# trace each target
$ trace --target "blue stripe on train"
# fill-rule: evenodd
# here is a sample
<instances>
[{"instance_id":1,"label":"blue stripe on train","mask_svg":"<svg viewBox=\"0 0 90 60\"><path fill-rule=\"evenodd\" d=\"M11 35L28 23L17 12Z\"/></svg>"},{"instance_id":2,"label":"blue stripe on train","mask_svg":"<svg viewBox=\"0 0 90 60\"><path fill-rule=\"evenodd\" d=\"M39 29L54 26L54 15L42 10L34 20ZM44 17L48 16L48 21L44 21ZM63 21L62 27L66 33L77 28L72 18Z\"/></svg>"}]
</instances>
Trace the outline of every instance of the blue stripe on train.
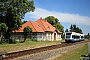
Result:
<instances>
[{"instance_id":1,"label":"blue stripe on train","mask_svg":"<svg viewBox=\"0 0 90 60\"><path fill-rule=\"evenodd\" d=\"M80 39L75 39L71 38L73 39L69 39L69 42L73 42L71 43L77 42L84 41L84 38Z\"/></svg>"},{"instance_id":2,"label":"blue stripe on train","mask_svg":"<svg viewBox=\"0 0 90 60\"><path fill-rule=\"evenodd\" d=\"M69 40L74 43L75 42L79 42L81 40L79 39L75 39L77 40L71 39Z\"/></svg>"},{"instance_id":3,"label":"blue stripe on train","mask_svg":"<svg viewBox=\"0 0 90 60\"><path fill-rule=\"evenodd\" d=\"M74 39L70 39L70 41L74 43L76 41Z\"/></svg>"}]
</instances>

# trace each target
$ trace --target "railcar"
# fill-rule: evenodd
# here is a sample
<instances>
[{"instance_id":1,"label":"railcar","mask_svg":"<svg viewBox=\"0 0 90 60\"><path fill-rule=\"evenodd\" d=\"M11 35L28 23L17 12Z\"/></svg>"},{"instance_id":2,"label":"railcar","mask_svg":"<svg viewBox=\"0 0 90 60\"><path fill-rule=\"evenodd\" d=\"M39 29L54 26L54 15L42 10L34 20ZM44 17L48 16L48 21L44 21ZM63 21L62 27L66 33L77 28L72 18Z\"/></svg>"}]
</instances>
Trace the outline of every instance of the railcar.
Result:
<instances>
[{"instance_id":1,"label":"railcar","mask_svg":"<svg viewBox=\"0 0 90 60\"><path fill-rule=\"evenodd\" d=\"M84 41L84 34L82 34L74 32L65 32L65 42L75 42Z\"/></svg>"}]
</instances>

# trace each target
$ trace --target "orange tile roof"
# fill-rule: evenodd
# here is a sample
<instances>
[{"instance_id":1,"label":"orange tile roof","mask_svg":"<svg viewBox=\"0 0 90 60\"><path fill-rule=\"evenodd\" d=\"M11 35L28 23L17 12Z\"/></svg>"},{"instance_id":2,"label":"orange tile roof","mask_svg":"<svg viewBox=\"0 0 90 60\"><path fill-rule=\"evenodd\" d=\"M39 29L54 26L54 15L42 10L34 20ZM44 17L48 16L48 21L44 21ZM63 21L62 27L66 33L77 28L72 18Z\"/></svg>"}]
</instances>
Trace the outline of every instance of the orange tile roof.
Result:
<instances>
[{"instance_id":1,"label":"orange tile roof","mask_svg":"<svg viewBox=\"0 0 90 60\"><path fill-rule=\"evenodd\" d=\"M28 27L32 28L32 32L46 32L46 31L50 32L54 32L56 29L58 33L62 33L59 31L49 23L45 20L44 20L41 18L39 19L35 22L31 21L29 21L23 24L22 26L19 30L15 30L15 32L23 32L23 31L26 26L30 26Z\"/></svg>"},{"instance_id":2,"label":"orange tile roof","mask_svg":"<svg viewBox=\"0 0 90 60\"><path fill-rule=\"evenodd\" d=\"M36 22L31 22L31 25L34 27L30 27L33 29L31 30L35 30L32 32L44 32L44 31L40 25Z\"/></svg>"},{"instance_id":3,"label":"orange tile roof","mask_svg":"<svg viewBox=\"0 0 90 60\"><path fill-rule=\"evenodd\" d=\"M51 24L46 21L48 20L42 20L42 18L40 18L40 19L35 22L37 22L41 25L39 26L42 26L43 30L46 31L47 31L53 32L57 29L51 25Z\"/></svg>"}]
</instances>

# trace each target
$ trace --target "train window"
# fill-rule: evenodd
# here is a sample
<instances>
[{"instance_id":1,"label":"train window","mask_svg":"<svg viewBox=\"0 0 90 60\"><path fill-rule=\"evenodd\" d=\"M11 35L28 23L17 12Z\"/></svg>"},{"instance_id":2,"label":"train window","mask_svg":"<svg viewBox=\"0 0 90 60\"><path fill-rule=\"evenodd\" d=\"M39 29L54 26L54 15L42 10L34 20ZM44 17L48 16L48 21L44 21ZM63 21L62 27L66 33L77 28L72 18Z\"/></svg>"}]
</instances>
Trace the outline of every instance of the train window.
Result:
<instances>
[{"instance_id":1,"label":"train window","mask_svg":"<svg viewBox=\"0 0 90 60\"><path fill-rule=\"evenodd\" d=\"M81 38L78 36L76 36L76 38Z\"/></svg>"},{"instance_id":2,"label":"train window","mask_svg":"<svg viewBox=\"0 0 90 60\"><path fill-rule=\"evenodd\" d=\"M71 35L73 36L71 37L75 39L75 35Z\"/></svg>"},{"instance_id":3,"label":"train window","mask_svg":"<svg viewBox=\"0 0 90 60\"><path fill-rule=\"evenodd\" d=\"M83 38L83 36L80 37Z\"/></svg>"},{"instance_id":4,"label":"train window","mask_svg":"<svg viewBox=\"0 0 90 60\"><path fill-rule=\"evenodd\" d=\"M66 33L66 35L71 35L71 33Z\"/></svg>"},{"instance_id":5,"label":"train window","mask_svg":"<svg viewBox=\"0 0 90 60\"><path fill-rule=\"evenodd\" d=\"M81 37L78 36L72 35L72 38L77 39Z\"/></svg>"}]
</instances>

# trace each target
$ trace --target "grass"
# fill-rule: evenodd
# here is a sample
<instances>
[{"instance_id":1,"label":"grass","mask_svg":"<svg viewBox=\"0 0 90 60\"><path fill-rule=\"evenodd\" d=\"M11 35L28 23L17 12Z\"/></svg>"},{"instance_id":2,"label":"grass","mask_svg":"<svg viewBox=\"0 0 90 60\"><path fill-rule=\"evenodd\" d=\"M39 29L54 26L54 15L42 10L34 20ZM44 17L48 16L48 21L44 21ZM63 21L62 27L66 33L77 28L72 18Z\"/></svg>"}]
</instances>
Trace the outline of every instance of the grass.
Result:
<instances>
[{"instance_id":1,"label":"grass","mask_svg":"<svg viewBox=\"0 0 90 60\"><path fill-rule=\"evenodd\" d=\"M76 49L72 51L66 52L68 53L64 53L59 57L55 58L54 60L80 60L81 55L86 55L88 52L88 44L85 45Z\"/></svg>"},{"instance_id":2,"label":"grass","mask_svg":"<svg viewBox=\"0 0 90 60\"><path fill-rule=\"evenodd\" d=\"M27 41L23 43L19 43L19 42L15 44L8 44L6 43L0 44L0 52L5 52L3 51L10 52L22 50L33 48L41 47L49 45L57 44L61 44L59 43L64 42L64 40L58 41L35 41L27 40Z\"/></svg>"},{"instance_id":3,"label":"grass","mask_svg":"<svg viewBox=\"0 0 90 60\"><path fill-rule=\"evenodd\" d=\"M41 41L43 42L39 41L28 41L30 40L27 41L23 43L10 44L5 43L1 44L0 43L0 48L11 47L15 46L13 47L18 46L28 46L28 45L32 46L33 44L33 46L42 45L48 45L57 44L62 42L64 41Z\"/></svg>"}]
</instances>

